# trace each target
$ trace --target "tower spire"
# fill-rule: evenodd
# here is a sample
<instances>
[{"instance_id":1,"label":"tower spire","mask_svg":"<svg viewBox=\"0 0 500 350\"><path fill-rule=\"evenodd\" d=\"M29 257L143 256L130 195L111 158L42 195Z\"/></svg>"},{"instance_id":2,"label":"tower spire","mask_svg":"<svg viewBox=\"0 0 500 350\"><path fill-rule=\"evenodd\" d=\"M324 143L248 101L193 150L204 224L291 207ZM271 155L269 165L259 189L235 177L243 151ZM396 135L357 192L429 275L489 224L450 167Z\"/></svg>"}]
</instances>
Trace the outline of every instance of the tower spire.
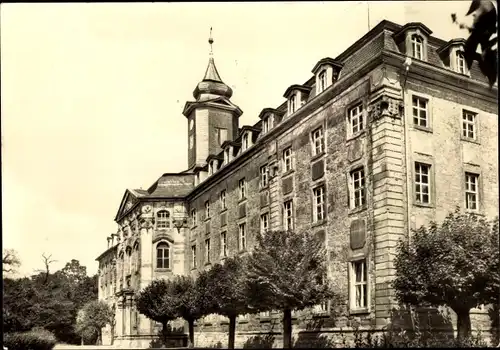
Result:
<instances>
[{"instance_id":1,"label":"tower spire","mask_svg":"<svg viewBox=\"0 0 500 350\"><path fill-rule=\"evenodd\" d=\"M209 54L211 58L213 55L213 49L212 45L214 41L212 37L212 26L210 29L210 35L208 40L210 47L210 52Z\"/></svg>"}]
</instances>

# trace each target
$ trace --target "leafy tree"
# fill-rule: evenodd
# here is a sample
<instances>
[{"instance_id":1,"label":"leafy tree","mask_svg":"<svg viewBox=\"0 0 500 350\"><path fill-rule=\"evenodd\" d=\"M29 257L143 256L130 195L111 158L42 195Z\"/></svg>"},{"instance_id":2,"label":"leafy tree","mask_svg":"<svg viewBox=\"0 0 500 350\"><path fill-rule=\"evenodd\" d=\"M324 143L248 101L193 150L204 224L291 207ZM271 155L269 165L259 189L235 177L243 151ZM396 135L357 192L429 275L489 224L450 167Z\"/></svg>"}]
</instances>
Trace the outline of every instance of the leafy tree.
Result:
<instances>
[{"instance_id":1,"label":"leafy tree","mask_svg":"<svg viewBox=\"0 0 500 350\"><path fill-rule=\"evenodd\" d=\"M20 266L21 262L16 251L12 249L4 249L3 252L2 258L3 268L3 272L4 274L9 273L15 273L18 267Z\"/></svg>"},{"instance_id":2,"label":"leafy tree","mask_svg":"<svg viewBox=\"0 0 500 350\"><path fill-rule=\"evenodd\" d=\"M263 310L283 310L283 326L284 348L290 348L292 327L291 314L292 310L299 310L316 305L327 299L335 297L332 289L325 280L326 274L326 267L325 260L326 252L320 239L307 232L279 231L269 231L257 237L257 243L250 258L248 270L248 290L251 304Z\"/></svg>"},{"instance_id":3,"label":"leafy tree","mask_svg":"<svg viewBox=\"0 0 500 350\"><path fill-rule=\"evenodd\" d=\"M29 278L14 279L6 278L3 281L3 326L5 332L21 332L28 331L36 325L37 319L37 311L34 300L36 298L37 292Z\"/></svg>"},{"instance_id":4,"label":"leafy tree","mask_svg":"<svg viewBox=\"0 0 500 350\"><path fill-rule=\"evenodd\" d=\"M168 322L175 320L178 316L177 304L175 298L175 294L174 284L172 281L160 280L154 280L144 289L135 296L137 310L150 319L162 324L162 340L165 346L166 345L168 334Z\"/></svg>"},{"instance_id":5,"label":"leafy tree","mask_svg":"<svg viewBox=\"0 0 500 350\"><path fill-rule=\"evenodd\" d=\"M75 259L72 259L71 262L66 263L65 267L61 270L61 274L62 272L66 277L70 283L77 285L80 283L82 283L87 276L86 267L81 265L79 261Z\"/></svg>"},{"instance_id":6,"label":"leafy tree","mask_svg":"<svg viewBox=\"0 0 500 350\"><path fill-rule=\"evenodd\" d=\"M201 278L206 284L204 287L206 291L205 298L206 296L207 313L211 313L208 309L213 308L213 312L226 317L229 319L229 331L228 348L233 349L234 347L236 319L239 315L254 313L258 310L249 307L248 300L248 294L246 276L246 263L244 259L237 257L226 258L224 262L215 264L206 274L202 273L197 279Z\"/></svg>"},{"instance_id":7,"label":"leafy tree","mask_svg":"<svg viewBox=\"0 0 500 350\"><path fill-rule=\"evenodd\" d=\"M173 285L174 292L173 297L176 303L177 314L182 318L188 322L189 334L189 340L191 345L194 344L194 322L208 313L209 307L205 301L204 294L206 293L206 289L202 288L202 280L197 284L193 277L185 276L177 276L173 281L174 287Z\"/></svg>"},{"instance_id":8,"label":"leafy tree","mask_svg":"<svg viewBox=\"0 0 500 350\"><path fill-rule=\"evenodd\" d=\"M75 328L82 337L87 337L93 333L98 333L97 341L98 345L102 344L102 328L113 322L114 315L108 304L102 301L89 301L78 314L76 319L77 323Z\"/></svg>"},{"instance_id":9,"label":"leafy tree","mask_svg":"<svg viewBox=\"0 0 500 350\"><path fill-rule=\"evenodd\" d=\"M395 260L396 276L393 285L396 291L396 297L401 303L413 305L447 306L453 310L457 315L458 340L462 341L471 334L470 309L483 304L498 303L498 297L500 293L500 277L498 225L498 219L491 223L481 216L469 213L463 214L458 209L446 217L442 224L431 223L428 228L422 227L414 232L410 241L400 241L398 248L398 254Z\"/></svg>"}]
</instances>

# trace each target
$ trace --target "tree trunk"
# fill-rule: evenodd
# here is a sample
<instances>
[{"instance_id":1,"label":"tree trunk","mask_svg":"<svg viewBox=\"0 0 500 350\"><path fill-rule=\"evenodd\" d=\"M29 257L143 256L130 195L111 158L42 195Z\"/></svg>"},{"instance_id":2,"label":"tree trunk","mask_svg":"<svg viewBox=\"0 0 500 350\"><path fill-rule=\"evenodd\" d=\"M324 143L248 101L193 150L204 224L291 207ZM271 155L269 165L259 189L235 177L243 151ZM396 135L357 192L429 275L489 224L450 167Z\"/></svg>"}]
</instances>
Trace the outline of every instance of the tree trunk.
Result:
<instances>
[{"instance_id":1,"label":"tree trunk","mask_svg":"<svg viewBox=\"0 0 500 350\"><path fill-rule=\"evenodd\" d=\"M100 327L98 330L98 334L97 345L102 345L102 330Z\"/></svg>"},{"instance_id":2,"label":"tree trunk","mask_svg":"<svg viewBox=\"0 0 500 350\"><path fill-rule=\"evenodd\" d=\"M190 319L188 320L189 338L189 347L194 347L194 319Z\"/></svg>"},{"instance_id":3,"label":"tree trunk","mask_svg":"<svg viewBox=\"0 0 500 350\"><path fill-rule=\"evenodd\" d=\"M284 309L283 316L283 348L291 348L292 346L292 327L291 310L289 309Z\"/></svg>"},{"instance_id":4,"label":"tree trunk","mask_svg":"<svg viewBox=\"0 0 500 350\"><path fill-rule=\"evenodd\" d=\"M228 345L228 349L234 349L235 341L235 336L236 320L236 316L230 316L229 319L229 334Z\"/></svg>"},{"instance_id":5,"label":"tree trunk","mask_svg":"<svg viewBox=\"0 0 500 350\"><path fill-rule=\"evenodd\" d=\"M471 335L471 326L470 313L470 309L462 309L455 311L457 315L457 341L462 342Z\"/></svg>"},{"instance_id":6,"label":"tree trunk","mask_svg":"<svg viewBox=\"0 0 500 350\"><path fill-rule=\"evenodd\" d=\"M168 322L162 322L162 338L163 346L166 347L167 345L168 334L168 330L167 325L168 327Z\"/></svg>"}]
</instances>

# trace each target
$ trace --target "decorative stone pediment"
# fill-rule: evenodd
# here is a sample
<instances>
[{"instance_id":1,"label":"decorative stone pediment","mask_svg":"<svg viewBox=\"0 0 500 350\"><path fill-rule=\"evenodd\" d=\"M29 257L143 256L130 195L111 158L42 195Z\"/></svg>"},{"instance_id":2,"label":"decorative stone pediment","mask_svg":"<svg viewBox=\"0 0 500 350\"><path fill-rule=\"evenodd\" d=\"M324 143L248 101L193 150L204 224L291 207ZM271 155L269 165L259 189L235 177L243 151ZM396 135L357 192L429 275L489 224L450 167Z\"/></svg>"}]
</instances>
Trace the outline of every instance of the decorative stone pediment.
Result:
<instances>
[{"instance_id":1,"label":"decorative stone pediment","mask_svg":"<svg viewBox=\"0 0 500 350\"><path fill-rule=\"evenodd\" d=\"M119 208L114 221L118 221L122 219L125 215L130 214L128 213L134 214L134 213L130 211L135 207L139 200L130 190L126 190L123 197Z\"/></svg>"}]
</instances>

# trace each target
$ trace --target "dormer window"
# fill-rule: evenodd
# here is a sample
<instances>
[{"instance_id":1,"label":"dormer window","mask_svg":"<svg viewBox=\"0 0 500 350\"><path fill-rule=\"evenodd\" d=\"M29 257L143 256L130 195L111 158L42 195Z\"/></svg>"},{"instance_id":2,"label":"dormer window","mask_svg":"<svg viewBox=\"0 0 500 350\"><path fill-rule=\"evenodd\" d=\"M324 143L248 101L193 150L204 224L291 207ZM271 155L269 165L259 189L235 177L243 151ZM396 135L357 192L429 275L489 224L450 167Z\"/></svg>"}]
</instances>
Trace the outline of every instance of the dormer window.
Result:
<instances>
[{"instance_id":1,"label":"dormer window","mask_svg":"<svg viewBox=\"0 0 500 350\"><path fill-rule=\"evenodd\" d=\"M465 59L464 55L462 51L456 51L456 66L457 72L459 72L461 74L466 74L466 66Z\"/></svg>"},{"instance_id":2,"label":"dormer window","mask_svg":"<svg viewBox=\"0 0 500 350\"><path fill-rule=\"evenodd\" d=\"M209 165L209 175L212 175L213 173L213 162L210 162Z\"/></svg>"},{"instance_id":3,"label":"dormer window","mask_svg":"<svg viewBox=\"0 0 500 350\"><path fill-rule=\"evenodd\" d=\"M320 92L324 91L327 87L327 72L328 71L324 70L319 74L318 79L318 83L319 85L318 92Z\"/></svg>"},{"instance_id":4,"label":"dormer window","mask_svg":"<svg viewBox=\"0 0 500 350\"><path fill-rule=\"evenodd\" d=\"M270 131L273 127L273 117L274 116L270 115L264 118L262 123L263 127L263 133L266 133Z\"/></svg>"},{"instance_id":5,"label":"dormer window","mask_svg":"<svg viewBox=\"0 0 500 350\"><path fill-rule=\"evenodd\" d=\"M296 108L296 94L292 94L290 97L289 101L289 105L288 108L289 114L293 114L295 112Z\"/></svg>"},{"instance_id":6,"label":"dormer window","mask_svg":"<svg viewBox=\"0 0 500 350\"><path fill-rule=\"evenodd\" d=\"M244 134L242 138L242 149L243 151L249 148L249 137L248 133L244 133Z\"/></svg>"},{"instance_id":7,"label":"dormer window","mask_svg":"<svg viewBox=\"0 0 500 350\"><path fill-rule=\"evenodd\" d=\"M423 43L424 43L423 39L420 35L414 34L411 37L411 56L416 59L423 60Z\"/></svg>"},{"instance_id":8,"label":"dormer window","mask_svg":"<svg viewBox=\"0 0 500 350\"><path fill-rule=\"evenodd\" d=\"M227 147L224 152L224 160L225 164L228 164L230 161L230 147Z\"/></svg>"}]
</instances>

